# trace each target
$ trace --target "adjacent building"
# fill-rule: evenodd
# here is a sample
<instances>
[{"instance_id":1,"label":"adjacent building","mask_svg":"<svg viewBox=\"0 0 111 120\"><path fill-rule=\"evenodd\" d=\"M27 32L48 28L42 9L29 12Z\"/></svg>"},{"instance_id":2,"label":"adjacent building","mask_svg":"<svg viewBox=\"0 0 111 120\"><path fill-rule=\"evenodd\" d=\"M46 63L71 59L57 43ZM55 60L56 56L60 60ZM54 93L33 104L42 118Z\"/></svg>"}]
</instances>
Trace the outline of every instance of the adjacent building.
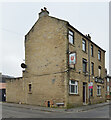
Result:
<instances>
[{"instance_id":1,"label":"adjacent building","mask_svg":"<svg viewBox=\"0 0 111 120\"><path fill-rule=\"evenodd\" d=\"M6 75L2 75L2 73L0 73L0 101L1 101L5 102L6 100L6 82L10 77L10 79L13 78L14 78L14 77Z\"/></svg>"},{"instance_id":2,"label":"adjacent building","mask_svg":"<svg viewBox=\"0 0 111 120\"><path fill-rule=\"evenodd\" d=\"M106 78L106 99L110 100L111 98L111 76L107 75Z\"/></svg>"},{"instance_id":3,"label":"adjacent building","mask_svg":"<svg viewBox=\"0 0 111 120\"><path fill-rule=\"evenodd\" d=\"M14 102L19 103L19 102L27 104L32 104L44 106L59 106L61 105L65 107L79 106L85 104L85 105L90 104L104 102L105 100L105 92L106 88L105 83L105 50L104 50L92 41L90 35L85 35L83 34L71 25L70 25L68 21L63 20L50 16L46 8L43 8L39 14L39 18L30 31L26 34L25 39L25 64L22 64L22 67L25 68L22 78L11 79L7 81L7 91L6 89L7 97L7 102Z\"/></svg>"}]
</instances>

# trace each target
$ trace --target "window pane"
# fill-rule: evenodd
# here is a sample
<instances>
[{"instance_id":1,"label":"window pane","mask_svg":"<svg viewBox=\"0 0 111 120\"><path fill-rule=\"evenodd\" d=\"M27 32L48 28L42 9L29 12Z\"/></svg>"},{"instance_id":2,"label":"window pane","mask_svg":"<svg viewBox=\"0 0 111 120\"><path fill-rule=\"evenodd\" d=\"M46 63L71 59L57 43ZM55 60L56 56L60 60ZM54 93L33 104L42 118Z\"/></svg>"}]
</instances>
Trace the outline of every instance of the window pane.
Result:
<instances>
[{"instance_id":1,"label":"window pane","mask_svg":"<svg viewBox=\"0 0 111 120\"><path fill-rule=\"evenodd\" d=\"M102 51L98 50L98 59L101 60L101 52Z\"/></svg>"},{"instance_id":2,"label":"window pane","mask_svg":"<svg viewBox=\"0 0 111 120\"><path fill-rule=\"evenodd\" d=\"M73 43L73 36L69 35L69 41L72 45Z\"/></svg>"},{"instance_id":3,"label":"window pane","mask_svg":"<svg viewBox=\"0 0 111 120\"><path fill-rule=\"evenodd\" d=\"M75 84L75 81L71 80L71 84Z\"/></svg>"},{"instance_id":4,"label":"window pane","mask_svg":"<svg viewBox=\"0 0 111 120\"><path fill-rule=\"evenodd\" d=\"M86 51L86 41L84 40L82 40L82 47L83 51Z\"/></svg>"},{"instance_id":5,"label":"window pane","mask_svg":"<svg viewBox=\"0 0 111 120\"><path fill-rule=\"evenodd\" d=\"M91 63L91 74L94 75L94 63Z\"/></svg>"},{"instance_id":6,"label":"window pane","mask_svg":"<svg viewBox=\"0 0 111 120\"><path fill-rule=\"evenodd\" d=\"M74 93L74 85L71 85L71 93Z\"/></svg>"},{"instance_id":7,"label":"window pane","mask_svg":"<svg viewBox=\"0 0 111 120\"><path fill-rule=\"evenodd\" d=\"M85 59L83 59L83 72L86 72L87 70L87 63Z\"/></svg>"},{"instance_id":8,"label":"window pane","mask_svg":"<svg viewBox=\"0 0 111 120\"><path fill-rule=\"evenodd\" d=\"M68 34L69 38L69 43L74 44L74 33L73 32L69 30L69 36Z\"/></svg>"},{"instance_id":9,"label":"window pane","mask_svg":"<svg viewBox=\"0 0 111 120\"><path fill-rule=\"evenodd\" d=\"M31 84L29 84L29 92L31 92Z\"/></svg>"},{"instance_id":10,"label":"window pane","mask_svg":"<svg viewBox=\"0 0 111 120\"><path fill-rule=\"evenodd\" d=\"M101 95L101 86L97 86L97 95Z\"/></svg>"},{"instance_id":11,"label":"window pane","mask_svg":"<svg viewBox=\"0 0 111 120\"><path fill-rule=\"evenodd\" d=\"M101 66L99 66L98 69L98 76L101 77Z\"/></svg>"},{"instance_id":12,"label":"window pane","mask_svg":"<svg viewBox=\"0 0 111 120\"><path fill-rule=\"evenodd\" d=\"M76 86L75 89L76 87L75 93L78 93L77 90L78 89L77 86L76 84Z\"/></svg>"},{"instance_id":13,"label":"window pane","mask_svg":"<svg viewBox=\"0 0 111 120\"><path fill-rule=\"evenodd\" d=\"M107 78L107 82L109 82L109 78Z\"/></svg>"},{"instance_id":14,"label":"window pane","mask_svg":"<svg viewBox=\"0 0 111 120\"><path fill-rule=\"evenodd\" d=\"M107 86L107 90L109 93L109 86Z\"/></svg>"},{"instance_id":15,"label":"window pane","mask_svg":"<svg viewBox=\"0 0 111 120\"><path fill-rule=\"evenodd\" d=\"M93 45L91 45L91 56L93 56Z\"/></svg>"},{"instance_id":16,"label":"window pane","mask_svg":"<svg viewBox=\"0 0 111 120\"><path fill-rule=\"evenodd\" d=\"M69 34L73 36L73 32L69 30Z\"/></svg>"},{"instance_id":17,"label":"window pane","mask_svg":"<svg viewBox=\"0 0 111 120\"><path fill-rule=\"evenodd\" d=\"M73 94L77 94L78 92L78 82L76 81L70 80L69 85L69 92Z\"/></svg>"}]
</instances>

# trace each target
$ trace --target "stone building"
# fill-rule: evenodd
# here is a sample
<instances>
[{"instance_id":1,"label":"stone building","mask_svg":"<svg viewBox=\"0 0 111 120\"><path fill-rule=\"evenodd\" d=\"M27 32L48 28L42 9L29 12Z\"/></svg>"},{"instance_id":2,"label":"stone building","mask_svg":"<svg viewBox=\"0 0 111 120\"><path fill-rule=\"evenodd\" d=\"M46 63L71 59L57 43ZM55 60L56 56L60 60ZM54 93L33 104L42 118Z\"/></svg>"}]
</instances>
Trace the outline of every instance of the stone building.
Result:
<instances>
[{"instance_id":1,"label":"stone building","mask_svg":"<svg viewBox=\"0 0 111 120\"><path fill-rule=\"evenodd\" d=\"M43 8L39 14L39 18L30 31L26 34L25 39L25 64L21 64L25 69L23 73L23 77L19 79L10 79L7 83L7 102L14 102L19 103L19 102L27 104L32 104L44 106L51 106L49 105L57 106L61 105L65 107L79 106L85 104L104 102L105 100L105 88L106 90L105 83L105 51L97 45L92 41L90 35L84 35L66 21L50 16L46 8Z\"/></svg>"}]
</instances>

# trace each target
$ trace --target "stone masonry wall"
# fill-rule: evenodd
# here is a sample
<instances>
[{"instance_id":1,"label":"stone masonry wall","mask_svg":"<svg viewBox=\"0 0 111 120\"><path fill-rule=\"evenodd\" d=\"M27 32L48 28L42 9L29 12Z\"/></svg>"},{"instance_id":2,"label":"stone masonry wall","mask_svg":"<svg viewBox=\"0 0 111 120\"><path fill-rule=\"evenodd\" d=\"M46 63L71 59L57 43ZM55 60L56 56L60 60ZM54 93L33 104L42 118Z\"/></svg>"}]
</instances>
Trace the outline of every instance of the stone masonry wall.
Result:
<instances>
[{"instance_id":1,"label":"stone masonry wall","mask_svg":"<svg viewBox=\"0 0 111 120\"><path fill-rule=\"evenodd\" d=\"M87 74L86 76L83 72L83 67L82 60L83 58L87 59L88 62L88 59L88 40L83 36L72 28L70 26L69 29L71 29L74 33L74 45L73 45L69 43L69 51L72 52L76 52L76 56L77 56L76 60L77 60L75 65L75 69L74 70L70 70L70 79L72 79L78 81L78 95L69 95L69 103L76 104L77 104L81 105L83 102L83 82L86 82L87 83L86 87L87 91L86 95L87 99L86 97L86 101L88 104L88 84L89 78ZM105 91L106 87L105 85L105 81L104 79L104 84L96 83L95 84L95 79L92 77L97 77L99 73L98 72L98 67L100 64L101 68L101 77L104 78L105 76L105 52L97 47L96 45L89 41L89 46L93 45L94 52L94 56L92 58L91 54L91 50L90 51L90 81L93 82L93 97L91 97L91 102L94 103L101 102L105 101ZM83 37L86 41L86 51L85 53L82 49L82 39ZM102 93L101 96L97 96L97 85L101 85L101 89ZM95 76L91 75L91 62L95 63L94 64L94 75ZM101 61L98 60L98 50L101 50ZM88 68L88 63L87 64L87 71L89 71ZM79 71L79 70L81 70L80 74ZM90 48L91 49L91 46Z\"/></svg>"},{"instance_id":2,"label":"stone masonry wall","mask_svg":"<svg viewBox=\"0 0 111 120\"><path fill-rule=\"evenodd\" d=\"M6 101L9 102L21 103L25 103L25 99L24 88L24 79L22 78L13 78L15 79L11 79L7 80L6 87Z\"/></svg>"},{"instance_id":3,"label":"stone masonry wall","mask_svg":"<svg viewBox=\"0 0 111 120\"><path fill-rule=\"evenodd\" d=\"M25 45L25 57L26 61L25 62L27 66L24 76L25 82L27 82L26 87L27 104L36 104L44 106L45 101L51 100L53 99L55 106L57 102L64 103L65 103L65 99L67 92L67 81L66 83L67 78L67 74L65 71L67 68L67 31L67 22L53 18L54 17L44 16L40 18L39 17L38 21L31 30L26 36ZM28 90L27 86L28 82L32 82L32 93L30 94L28 94Z\"/></svg>"}]
</instances>

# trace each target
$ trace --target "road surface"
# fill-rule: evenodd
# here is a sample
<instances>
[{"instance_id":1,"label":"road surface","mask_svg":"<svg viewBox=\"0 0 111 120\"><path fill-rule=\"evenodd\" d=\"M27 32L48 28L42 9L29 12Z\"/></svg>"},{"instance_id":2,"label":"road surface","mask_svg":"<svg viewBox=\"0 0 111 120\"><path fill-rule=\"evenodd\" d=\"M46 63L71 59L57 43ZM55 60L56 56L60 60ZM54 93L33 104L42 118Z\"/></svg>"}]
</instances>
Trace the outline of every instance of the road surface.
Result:
<instances>
[{"instance_id":1,"label":"road surface","mask_svg":"<svg viewBox=\"0 0 111 120\"><path fill-rule=\"evenodd\" d=\"M109 118L109 105L107 105L93 109L87 110L88 111L76 112L72 111L56 112L52 112L37 110L25 108L22 108L14 106L8 106L8 102L7 105L3 105L2 108L2 118Z\"/></svg>"}]
</instances>

